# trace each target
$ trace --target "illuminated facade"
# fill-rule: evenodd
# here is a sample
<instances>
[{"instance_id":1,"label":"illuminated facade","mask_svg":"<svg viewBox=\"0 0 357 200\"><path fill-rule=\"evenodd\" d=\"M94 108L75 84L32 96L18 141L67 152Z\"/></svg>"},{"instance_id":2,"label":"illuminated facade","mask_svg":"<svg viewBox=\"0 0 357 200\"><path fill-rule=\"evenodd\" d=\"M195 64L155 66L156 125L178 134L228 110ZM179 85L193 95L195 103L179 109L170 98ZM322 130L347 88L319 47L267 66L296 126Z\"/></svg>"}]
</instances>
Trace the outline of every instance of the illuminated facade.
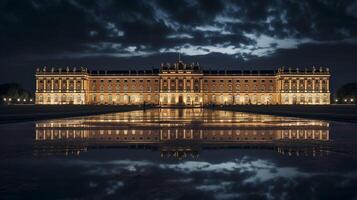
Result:
<instances>
[{"instance_id":1,"label":"illuminated facade","mask_svg":"<svg viewBox=\"0 0 357 200\"><path fill-rule=\"evenodd\" d=\"M288 69L280 68L276 70L247 71L235 70L204 70L197 64L186 64L180 61L173 64L161 64L160 69L148 70L108 71L89 71L85 68L75 69L56 69L46 70L46 68L38 69L36 75L36 104L97 104L116 105L149 104L163 106L193 106L216 105L263 104L330 104L330 74L328 68L310 69Z\"/></svg>"}]
</instances>

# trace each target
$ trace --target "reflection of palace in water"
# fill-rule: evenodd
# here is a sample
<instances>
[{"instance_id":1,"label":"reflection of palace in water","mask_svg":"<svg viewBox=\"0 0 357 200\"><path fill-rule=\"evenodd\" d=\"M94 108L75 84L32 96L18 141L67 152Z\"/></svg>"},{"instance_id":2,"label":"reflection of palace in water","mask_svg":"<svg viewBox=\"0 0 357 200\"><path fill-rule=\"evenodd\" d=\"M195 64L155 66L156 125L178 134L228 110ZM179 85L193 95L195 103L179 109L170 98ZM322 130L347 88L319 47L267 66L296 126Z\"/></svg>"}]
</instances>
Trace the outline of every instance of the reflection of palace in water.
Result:
<instances>
[{"instance_id":1,"label":"reflection of palace in water","mask_svg":"<svg viewBox=\"0 0 357 200\"><path fill-rule=\"evenodd\" d=\"M155 148L160 150L163 155L175 156L183 152L197 152L203 148L245 147L276 148L278 152L290 154L285 152L286 148L314 145L323 143L329 141L329 123L322 121L261 115L233 112L203 110L197 109L160 109L152 109L154 110L109 114L77 118L45 121L36 123L36 144L43 150L51 150L67 153L72 150L79 151L97 147L136 147Z\"/></svg>"}]
</instances>

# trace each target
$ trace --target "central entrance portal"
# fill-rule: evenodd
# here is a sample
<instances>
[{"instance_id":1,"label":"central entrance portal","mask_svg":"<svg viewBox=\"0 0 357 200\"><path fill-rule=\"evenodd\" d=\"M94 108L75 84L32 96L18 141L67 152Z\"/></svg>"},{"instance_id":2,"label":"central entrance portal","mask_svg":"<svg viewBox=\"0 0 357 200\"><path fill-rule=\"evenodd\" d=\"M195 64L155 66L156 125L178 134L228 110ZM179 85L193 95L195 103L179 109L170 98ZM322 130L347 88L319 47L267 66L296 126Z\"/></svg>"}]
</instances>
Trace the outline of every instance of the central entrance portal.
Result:
<instances>
[{"instance_id":1,"label":"central entrance portal","mask_svg":"<svg viewBox=\"0 0 357 200\"><path fill-rule=\"evenodd\" d=\"M181 95L179 95L178 102L179 105L183 105L183 96Z\"/></svg>"}]
</instances>

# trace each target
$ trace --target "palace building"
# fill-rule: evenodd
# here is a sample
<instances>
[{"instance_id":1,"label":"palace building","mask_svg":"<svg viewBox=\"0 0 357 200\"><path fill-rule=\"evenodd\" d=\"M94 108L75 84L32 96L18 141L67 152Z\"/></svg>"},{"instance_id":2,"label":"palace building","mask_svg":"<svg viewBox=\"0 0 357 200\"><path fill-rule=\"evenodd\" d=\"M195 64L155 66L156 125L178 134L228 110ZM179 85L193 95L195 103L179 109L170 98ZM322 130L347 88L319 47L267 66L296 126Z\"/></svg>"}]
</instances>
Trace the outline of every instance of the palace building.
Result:
<instances>
[{"instance_id":1,"label":"palace building","mask_svg":"<svg viewBox=\"0 0 357 200\"><path fill-rule=\"evenodd\" d=\"M161 64L160 69L146 70L109 71L90 71L85 68L45 69L37 69L36 76L36 104L88 104L121 105L149 104L160 106L186 106L225 105L252 104L330 104L330 73L328 68L296 69L282 67L275 70L205 70L197 63L187 64L179 61L173 64Z\"/></svg>"}]
</instances>

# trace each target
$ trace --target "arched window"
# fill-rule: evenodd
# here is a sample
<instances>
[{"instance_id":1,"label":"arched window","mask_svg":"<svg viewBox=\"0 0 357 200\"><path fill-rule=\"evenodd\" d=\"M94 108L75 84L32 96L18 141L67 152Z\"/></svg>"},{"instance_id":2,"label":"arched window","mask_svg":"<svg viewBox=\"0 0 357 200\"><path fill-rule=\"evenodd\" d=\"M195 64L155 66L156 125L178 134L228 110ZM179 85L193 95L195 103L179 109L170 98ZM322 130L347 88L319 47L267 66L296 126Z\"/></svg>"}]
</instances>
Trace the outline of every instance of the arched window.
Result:
<instances>
[{"instance_id":1,"label":"arched window","mask_svg":"<svg viewBox=\"0 0 357 200\"><path fill-rule=\"evenodd\" d=\"M100 96L100 103L104 103L104 95L102 93Z\"/></svg>"},{"instance_id":2,"label":"arched window","mask_svg":"<svg viewBox=\"0 0 357 200\"><path fill-rule=\"evenodd\" d=\"M66 95L65 94L63 95L62 96L61 102L64 103L66 102Z\"/></svg>"},{"instance_id":3,"label":"arched window","mask_svg":"<svg viewBox=\"0 0 357 200\"><path fill-rule=\"evenodd\" d=\"M240 103L240 97L241 96L237 95L235 97L235 103L238 104Z\"/></svg>"},{"instance_id":4,"label":"arched window","mask_svg":"<svg viewBox=\"0 0 357 200\"><path fill-rule=\"evenodd\" d=\"M127 94L125 94L124 97L124 102L122 103L127 104L129 103L129 99Z\"/></svg>"},{"instance_id":5,"label":"arched window","mask_svg":"<svg viewBox=\"0 0 357 200\"><path fill-rule=\"evenodd\" d=\"M39 97L39 102L41 102L42 104L43 100L43 96L41 94Z\"/></svg>"},{"instance_id":6,"label":"arched window","mask_svg":"<svg viewBox=\"0 0 357 200\"><path fill-rule=\"evenodd\" d=\"M249 95L245 95L244 100L244 104L250 104L251 103L250 100Z\"/></svg>"},{"instance_id":7,"label":"arched window","mask_svg":"<svg viewBox=\"0 0 357 200\"><path fill-rule=\"evenodd\" d=\"M312 96L310 94L308 98L308 103L311 104L312 102Z\"/></svg>"},{"instance_id":8,"label":"arched window","mask_svg":"<svg viewBox=\"0 0 357 200\"><path fill-rule=\"evenodd\" d=\"M233 96L231 94L227 96L227 104L232 104L233 100Z\"/></svg>"},{"instance_id":9,"label":"arched window","mask_svg":"<svg viewBox=\"0 0 357 200\"><path fill-rule=\"evenodd\" d=\"M69 90L72 91L74 90L74 80L71 80L69 83Z\"/></svg>"},{"instance_id":10,"label":"arched window","mask_svg":"<svg viewBox=\"0 0 357 200\"><path fill-rule=\"evenodd\" d=\"M257 96L255 94L252 98L252 102L253 104L257 104Z\"/></svg>"},{"instance_id":11,"label":"arched window","mask_svg":"<svg viewBox=\"0 0 357 200\"><path fill-rule=\"evenodd\" d=\"M175 96L171 96L171 102L169 103L174 104L176 103L176 101Z\"/></svg>"},{"instance_id":12,"label":"arched window","mask_svg":"<svg viewBox=\"0 0 357 200\"><path fill-rule=\"evenodd\" d=\"M77 81L76 90L80 91L82 89L81 86L82 85L80 80Z\"/></svg>"},{"instance_id":13,"label":"arched window","mask_svg":"<svg viewBox=\"0 0 357 200\"><path fill-rule=\"evenodd\" d=\"M163 104L167 104L168 102L168 98L166 94L163 98Z\"/></svg>"},{"instance_id":14,"label":"arched window","mask_svg":"<svg viewBox=\"0 0 357 200\"><path fill-rule=\"evenodd\" d=\"M260 103L263 104L267 104L268 98L267 96L263 95L261 95L260 98Z\"/></svg>"},{"instance_id":15,"label":"arched window","mask_svg":"<svg viewBox=\"0 0 357 200\"><path fill-rule=\"evenodd\" d=\"M113 99L111 94L109 94L108 97L108 101L109 103L113 103Z\"/></svg>"},{"instance_id":16,"label":"arched window","mask_svg":"<svg viewBox=\"0 0 357 200\"><path fill-rule=\"evenodd\" d=\"M64 80L62 80L62 90L67 90L67 83L68 79Z\"/></svg>"},{"instance_id":17,"label":"arched window","mask_svg":"<svg viewBox=\"0 0 357 200\"><path fill-rule=\"evenodd\" d=\"M73 96L69 96L69 102L72 103L73 103L73 99L74 101Z\"/></svg>"},{"instance_id":18,"label":"arched window","mask_svg":"<svg viewBox=\"0 0 357 200\"><path fill-rule=\"evenodd\" d=\"M268 102L266 103L271 104L273 100L273 96L271 95L269 95L268 98Z\"/></svg>"},{"instance_id":19,"label":"arched window","mask_svg":"<svg viewBox=\"0 0 357 200\"><path fill-rule=\"evenodd\" d=\"M294 95L292 100L293 102L293 104L297 104L297 97L298 96Z\"/></svg>"},{"instance_id":20,"label":"arched window","mask_svg":"<svg viewBox=\"0 0 357 200\"><path fill-rule=\"evenodd\" d=\"M315 99L315 103L318 104L320 104L320 97L317 96Z\"/></svg>"},{"instance_id":21,"label":"arched window","mask_svg":"<svg viewBox=\"0 0 357 200\"><path fill-rule=\"evenodd\" d=\"M305 104L305 96L303 95L301 96L300 97L300 104Z\"/></svg>"},{"instance_id":22,"label":"arched window","mask_svg":"<svg viewBox=\"0 0 357 200\"><path fill-rule=\"evenodd\" d=\"M289 103L289 96L287 95L285 95L284 99L285 103Z\"/></svg>"},{"instance_id":23,"label":"arched window","mask_svg":"<svg viewBox=\"0 0 357 200\"><path fill-rule=\"evenodd\" d=\"M77 102L80 104L84 103L82 101L81 95L78 95L77 98Z\"/></svg>"},{"instance_id":24,"label":"arched window","mask_svg":"<svg viewBox=\"0 0 357 200\"><path fill-rule=\"evenodd\" d=\"M117 104L121 103L120 95L116 95L116 102Z\"/></svg>"},{"instance_id":25,"label":"arched window","mask_svg":"<svg viewBox=\"0 0 357 200\"><path fill-rule=\"evenodd\" d=\"M312 80L308 80L307 83L307 91L312 91Z\"/></svg>"}]
</instances>

